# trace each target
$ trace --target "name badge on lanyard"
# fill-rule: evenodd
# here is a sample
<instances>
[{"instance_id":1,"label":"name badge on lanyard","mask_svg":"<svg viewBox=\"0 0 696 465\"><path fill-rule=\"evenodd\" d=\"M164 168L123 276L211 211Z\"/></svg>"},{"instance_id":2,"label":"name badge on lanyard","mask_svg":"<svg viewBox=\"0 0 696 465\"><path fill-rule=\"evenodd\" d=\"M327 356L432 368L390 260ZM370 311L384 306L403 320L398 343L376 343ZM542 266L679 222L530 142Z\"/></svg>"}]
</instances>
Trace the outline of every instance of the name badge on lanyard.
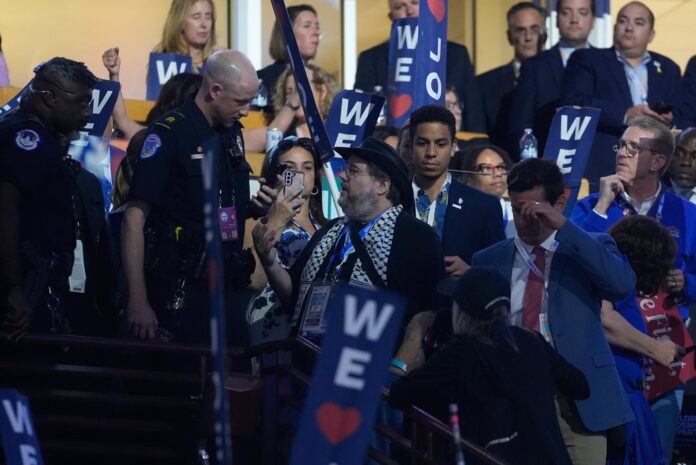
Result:
<instances>
[{"instance_id":1,"label":"name badge on lanyard","mask_svg":"<svg viewBox=\"0 0 696 465\"><path fill-rule=\"evenodd\" d=\"M236 211L235 207L222 207L218 209L218 221L221 240L225 242L238 240L238 224Z\"/></svg>"},{"instance_id":2,"label":"name badge on lanyard","mask_svg":"<svg viewBox=\"0 0 696 465\"><path fill-rule=\"evenodd\" d=\"M303 317L300 326L299 334L306 337L318 336L326 332L327 324L326 309L329 301L333 293L335 283L327 281L319 281L312 283L307 283L303 284L304 290L308 291L305 298L297 302L304 307Z\"/></svg>"}]
</instances>

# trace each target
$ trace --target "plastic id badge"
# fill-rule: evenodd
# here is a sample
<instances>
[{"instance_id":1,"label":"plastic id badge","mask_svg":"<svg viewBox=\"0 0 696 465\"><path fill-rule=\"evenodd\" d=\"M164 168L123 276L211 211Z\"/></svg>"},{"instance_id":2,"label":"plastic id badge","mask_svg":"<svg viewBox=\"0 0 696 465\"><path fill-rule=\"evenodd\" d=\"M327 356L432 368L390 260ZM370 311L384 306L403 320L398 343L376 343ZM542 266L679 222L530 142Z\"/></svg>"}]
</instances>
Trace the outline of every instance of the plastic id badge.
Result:
<instances>
[{"instance_id":1,"label":"plastic id badge","mask_svg":"<svg viewBox=\"0 0 696 465\"><path fill-rule=\"evenodd\" d=\"M83 244L81 240L77 238L76 242L76 246L74 250L74 259L71 274L69 277L69 288L70 292L85 294L86 286L86 278L87 280L83 248Z\"/></svg>"},{"instance_id":2,"label":"plastic id badge","mask_svg":"<svg viewBox=\"0 0 696 465\"><path fill-rule=\"evenodd\" d=\"M539 324L540 332L547 342L553 345L553 338L551 332L547 313L539 313Z\"/></svg>"},{"instance_id":3,"label":"plastic id badge","mask_svg":"<svg viewBox=\"0 0 696 465\"><path fill-rule=\"evenodd\" d=\"M325 282L317 282L312 286L306 299L306 308L299 332L304 337L323 334L326 330L327 326L326 309L332 293L333 287L333 283Z\"/></svg>"},{"instance_id":4,"label":"plastic id badge","mask_svg":"<svg viewBox=\"0 0 696 465\"><path fill-rule=\"evenodd\" d=\"M222 242L230 241L234 241L238 239L238 228L236 211L235 207L218 208L218 223Z\"/></svg>"}]
</instances>

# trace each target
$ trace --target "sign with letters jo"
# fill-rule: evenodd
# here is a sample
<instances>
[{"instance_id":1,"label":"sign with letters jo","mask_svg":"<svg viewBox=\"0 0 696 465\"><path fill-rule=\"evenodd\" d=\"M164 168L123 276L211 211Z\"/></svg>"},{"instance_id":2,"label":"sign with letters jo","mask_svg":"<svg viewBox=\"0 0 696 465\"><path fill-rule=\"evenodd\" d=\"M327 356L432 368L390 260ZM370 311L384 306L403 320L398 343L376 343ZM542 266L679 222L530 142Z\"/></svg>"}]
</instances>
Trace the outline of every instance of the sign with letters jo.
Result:
<instances>
[{"instance_id":1,"label":"sign with letters jo","mask_svg":"<svg viewBox=\"0 0 696 465\"><path fill-rule=\"evenodd\" d=\"M414 99L415 101L414 110L428 104L443 105L445 100L447 40L447 0L431 0L420 4L418 23L419 34L416 57L416 72Z\"/></svg>"},{"instance_id":2,"label":"sign with letters jo","mask_svg":"<svg viewBox=\"0 0 696 465\"><path fill-rule=\"evenodd\" d=\"M569 215L576 201L581 181L584 174L590 151L600 116L601 110L587 107L558 107L552 123L544 153L544 158L554 160L563 175L566 189L567 204L565 214Z\"/></svg>"},{"instance_id":3,"label":"sign with letters jo","mask_svg":"<svg viewBox=\"0 0 696 465\"><path fill-rule=\"evenodd\" d=\"M172 76L186 72L191 72L192 68L192 60L190 56L180 55L165 53L154 53L150 53L148 69L146 92L146 99L153 101L157 99L162 87Z\"/></svg>"},{"instance_id":4,"label":"sign with letters jo","mask_svg":"<svg viewBox=\"0 0 696 465\"><path fill-rule=\"evenodd\" d=\"M403 310L403 301L399 296L386 292L348 285L338 287L327 308L328 328L323 340L322 348L313 377L294 444L290 465L343 465L363 463L380 392L400 327Z\"/></svg>"},{"instance_id":5,"label":"sign with letters jo","mask_svg":"<svg viewBox=\"0 0 696 465\"><path fill-rule=\"evenodd\" d=\"M11 389L0 389L0 432L6 460L9 465L43 465L43 461L38 441L26 397Z\"/></svg>"}]
</instances>

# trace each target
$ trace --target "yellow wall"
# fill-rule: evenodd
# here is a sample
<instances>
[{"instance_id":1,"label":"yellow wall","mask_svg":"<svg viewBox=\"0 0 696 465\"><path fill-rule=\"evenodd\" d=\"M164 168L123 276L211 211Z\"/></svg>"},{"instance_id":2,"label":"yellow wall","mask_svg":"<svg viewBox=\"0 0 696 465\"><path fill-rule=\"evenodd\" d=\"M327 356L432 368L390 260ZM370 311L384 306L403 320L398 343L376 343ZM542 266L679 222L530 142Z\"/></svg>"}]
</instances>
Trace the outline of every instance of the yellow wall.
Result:
<instances>
[{"instance_id":1,"label":"yellow wall","mask_svg":"<svg viewBox=\"0 0 696 465\"><path fill-rule=\"evenodd\" d=\"M33 75L34 66L54 56L59 55L84 62L98 77L108 77L101 63L102 51L114 46L119 46L122 59L122 85L125 96L131 98L144 98L148 55L161 38L161 33L171 0L2 0L0 14L0 31L4 53L9 66L11 83L17 87L23 87ZM225 46L227 34L226 21L228 3L224 0L214 0L218 19L216 24L218 44Z\"/></svg>"}]
</instances>

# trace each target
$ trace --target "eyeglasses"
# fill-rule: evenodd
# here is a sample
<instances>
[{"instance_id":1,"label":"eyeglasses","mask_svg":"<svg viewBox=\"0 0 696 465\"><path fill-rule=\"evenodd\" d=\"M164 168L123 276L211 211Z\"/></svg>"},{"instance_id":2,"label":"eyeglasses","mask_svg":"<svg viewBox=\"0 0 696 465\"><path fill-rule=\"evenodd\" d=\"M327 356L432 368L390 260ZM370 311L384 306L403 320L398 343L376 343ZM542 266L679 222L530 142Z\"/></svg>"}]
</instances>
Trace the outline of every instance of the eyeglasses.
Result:
<instances>
[{"instance_id":1,"label":"eyeglasses","mask_svg":"<svg viewBox=\"0 0 696 465\"><path fill-rule=\"evenodd\" d=\"M496 166L491 164L479 164L476 169L477 172L482 175L492 175L497 173L502 175L506 175L508 173L508 169L506 165L502 164Z\"/></svg>"},{"instance_id":2,"label":"eyeglasses","mask_svg":"<svg viewBox=\"0 0 696 465\"><path fill-rule=\"evenodd\" d=\"M68 95L77 95L77 92L67 89L61 85L59 83L42 78L41 81L59 90ZM40 94L49 94L53 93L55 95L54 91L49 89L36 89L34 86L34 80L28 85L29 92ZM85 98L78 102L82 108L86 108L92 104L93 99L91 91L89 94L89 99Z\"/></svg>"},{"instance_id":3,"label":"eyeglasses","mask_svg":"<svg viewBox=\"0 0 696 465\"><path fill-rule=\"evenodd\" d=\"M626 155L630 158L634 158L639 152L644 150L652 152L657 153L656 151L647 147L640 146L640 145L633 142L628 142L622 139L621 138L618 145L614 145L612 148L614 152L618 153L621 149L625 149Z\"/></svg>"},{"instance_id":4,"label":"eyeglasses","mask_svg":"<svg viewBox=\"0 0 696 465\"><path fill-rule=\"evenodd\" d=\"M339 175L344 176L347 180L351 180L353 178L360 176L370 176L370 172L363 172L354 165L346 164L339 171Z\"/></svg>"}]
</instances>

